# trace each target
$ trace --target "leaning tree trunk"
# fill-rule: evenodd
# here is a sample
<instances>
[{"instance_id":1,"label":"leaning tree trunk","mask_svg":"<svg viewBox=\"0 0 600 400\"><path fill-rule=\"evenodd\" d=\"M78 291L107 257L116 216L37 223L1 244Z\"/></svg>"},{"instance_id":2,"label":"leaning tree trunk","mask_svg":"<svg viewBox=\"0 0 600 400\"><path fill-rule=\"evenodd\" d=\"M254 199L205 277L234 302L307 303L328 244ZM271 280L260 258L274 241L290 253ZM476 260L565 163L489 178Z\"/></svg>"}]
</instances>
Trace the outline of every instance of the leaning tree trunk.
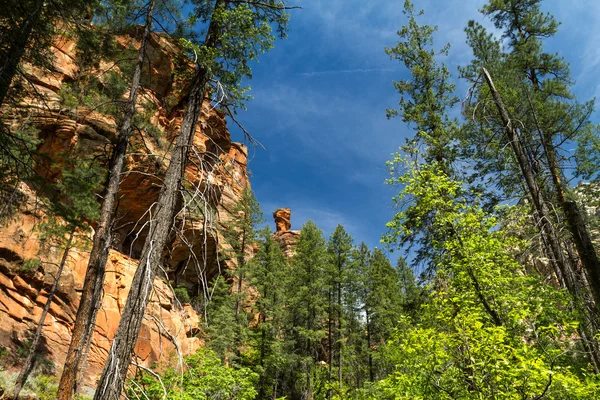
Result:
<instances>
[{"instance_id":1,"label":"leaning tree trunk","mask_svg":"<svg viewBox=\"0 0 600 400\"><path fill-rule=\"evenodd\" d=\"M34 10L25 20L20 28L15 34L14 40L11 44L6 54L0 62L0 106L3 105L13 79L17 72L19 64L25 52L34 28L39 20L43 10L43 0L36 0L34 6Z\"/></svg>"},{"instance_id":2,"label":"leaning tree trunk","mask_svg":"<svg viewBox=\"0 0 600 400\"><path fill-rule=\"evenodd\" d=\"M545 242L550 247L551 253L555 260L562 274L566 281L567 287L571 292L575 289L575 283L571 282L570 265L568 265L550 217L550 213L544 197L536 180L530 164L525 153L517 131L513 126L510 118L500 95L496 89L489 73L485 68L482 68L482 72L489 88L503 123L512 149L520 169L528 191L537 214L538 223L542 234L545 238Z\"/></svg>"},{"instance_id":3,"label":"leaning tree trunk","mask_svg":"<svg viewBox=\"0 0 600 400\"><path fill-rule=\"evenodd\" d=\"M510 143L524 178L538 217L540 228L544 243L549 247L561 272L565 282L567 290L577 299L581 297L581 279L576 279L574 268L567 262L555 230L551 222L549 211L542 193L534 178L533 173L525 155L516 129L512 125L510 118L503 103L500 95L494 86L493 82L487 70L483 67L482 71L487 84L492 94L493 98L505 127ZM597 345L595 341L589 341L587 344L590 348L589 356L593 365L598 359ZM583 332L589 328L588 323L579 331ZM585 336L591 336L593 339L594 334L590 335L582 335L583 340L586 340ZM558 180L559 186L558 188L562 188L562 184Z\"/></svg>"},{"instance_id":4,"label":"leaning tree trunk","mask_svg":"<svg viewBox=\"0 0 600 400\"><path fill-rule=\"evenodd\" d=\"M565 187L552 138L541 126L530 99L528 97L529 103L544 150L555 190L558 202L565 215L567 226L571 234L580 260L586 272L587 281L592 293L596 307L600 306L600 261L596 252L586 225L578 205L575 201L568 200L565 193Z\"/></svg>"},{"instance_id":5,"label":"leaning tree trunk","mask_svg":"<svg viewBox=\"0 0 600 400\"><path fill-rule=\"evenodd\" d=\"M69 235L64 252L56 274L54 282L49 293L32 340L28 355L25 361L22 369L16 381L13 396L13 400L18 400L21 391L34 367L35 361L35 357L37 353L39 342L42 336L42 332L45 320L57 289L72 243L75 231L73 227Z\"/></svg>"},{"instance_id":6,"label":"leaning tree trunk","mask_svg":"<svg viewBox=\"0 0 600 400\"><path fill-rule=\"evenodd\" d=\"M210 77L206 62L198 68L191 85L188 102L169 166L166 172L152 218L149 224L149 230L131 286L123 312L95 393L94 400L119 400L147 305L154 281L171 229L176 210L176 205L188 155L188 151L192 144L202 105ZM217 46L219 39L220 24L213 18L210 23L205 40L205 47L211 49ZM224 9L228 0L216 0L215 10Z\"/></svg>"},{"instance_id":7,"label":"leaning tree trunk","mask_svg":"<svg viewBox=\"0 0 600 400\"><path fill-rule=\"evenodd\" d=\"M116 146L110 160L108 181L101 211L101 218L96 229L93 243L79 306L73 328L71 340L67 354L57 394L58 400L70 400L76 391L81 364L93 334L98 310L102 301L102 293L106 267L112 238L112 228L115 205L129 140L132 133L132 122L134 117L137 97L148 38L151 30L154 1L150 0L148 7L142 40L139 48L137 61L133 76L130 93L123 122L120 127Z\"/></svg>"}]
</instances>

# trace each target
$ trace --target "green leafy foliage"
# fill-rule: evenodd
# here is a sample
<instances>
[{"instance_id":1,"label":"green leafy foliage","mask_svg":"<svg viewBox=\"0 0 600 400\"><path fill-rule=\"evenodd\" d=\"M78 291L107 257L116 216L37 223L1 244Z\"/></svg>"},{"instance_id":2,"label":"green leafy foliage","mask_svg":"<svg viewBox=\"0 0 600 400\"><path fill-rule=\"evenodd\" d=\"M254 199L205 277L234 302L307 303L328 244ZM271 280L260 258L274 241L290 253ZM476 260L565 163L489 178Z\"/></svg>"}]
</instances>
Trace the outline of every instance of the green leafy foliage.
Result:
<instances>
[{"instance_id":1,"label":"green leafy foliage","mask_svg":"<svg viewBox=\"0 0 600 400\"><path fill-rule=\"evenodd\" d=\"M517 242L498 227L496 218L484 213L478 205L470 205L460 193L460 183L452 181L436 166L417 166L413 164L403 180L407 183L401 196L416 196L422 212L435 217L429 226L442 234L446 239L431 243L436 253L436 275L430 283L431 295L421 314L419 323L413 323L409 317L402 317L400 326L387 344L385 353L395 366L391 374L376 385L376 398L498 398L504 399L541 396L545 398L593 398L598 395L599 383L575 362L579 354L578 343L571 338L577 335L578 320L564 308L569 302L568 295L542 282L537 276L527 275L508 250L519 246ZM408 218L400 212L396 217L394 227L402 236L409 230L402 224Z\"/></svg>"},{"instance_id":2,"label":"green leafy foliage","mask_svg":"<svg viewBox=\"0 0 600 400\"><path fill-rule=\"evenodd\" d=\"M144 371L139 371L134 380L134 384L129 387L129 397L138 397L153 400L161 400L165 398L176 400L215 400L220 399L251 400L256 398L256 391L254 386L259 376L246 368L233 368L224 366L219 358L210 350L200 349L197 353L185 359L186 369L183 374L170 367L162 376L160 380L154 375Z\"/></svg>"}]
</instances>

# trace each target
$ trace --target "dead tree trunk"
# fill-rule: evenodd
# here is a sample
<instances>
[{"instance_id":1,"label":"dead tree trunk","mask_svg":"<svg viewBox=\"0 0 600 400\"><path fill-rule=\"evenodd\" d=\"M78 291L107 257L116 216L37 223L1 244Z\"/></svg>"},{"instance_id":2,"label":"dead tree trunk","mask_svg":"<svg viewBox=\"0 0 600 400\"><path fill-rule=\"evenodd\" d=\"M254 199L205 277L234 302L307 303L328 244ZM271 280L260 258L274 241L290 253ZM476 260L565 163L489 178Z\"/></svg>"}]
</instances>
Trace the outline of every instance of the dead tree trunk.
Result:
<instances>
[{"instance_id":1,"label":"dead tree trunk","mask_svg":"<svg viewBox=\"0 0 600 400\"><path fill-rule=\"evenodd\" d=\"M49 293L32 340L28 355L25 361L22 369L16 381L13 397L14 400L18 400L21 391L34 367L35 361L35 357L37 353L39 342L42 336L42 332L45 320L57 289L61 275L65 265L72 243L75 231L73 227L69 234L69 236L54 281Z\"/></svg>"},{"instance_id":2,"label":"dead tree trunk","mask_svg":"<svg viewBox=\"0 0 600 400\"><path fill-rule=\"evenodd\" d=\"M499 112L512 148L520 168L537 215L543 242L548 246L556 264L559 268L567 290L572 294L575 299L582 299L582 279L578 279L575 269L566 259L564 252L551 221L549 211L542 193L538 186L522 148L518 133L512 125L510 118L487 70L483 67L482 71L487 84L492 94L495 103ZM582 339L589 348L589 356L593 365L598 360L597 343L593 338L595 330L592 329L592 335L582 335ZM586 323L579 331L583 333L591 327ZM562 189L562 184L559 179L557 189ZM586 318L593 317L588 314ZM561 177L558 175L552 178ZM591 340L587 341L586 337Z\"/></svg>"},{"instance_id":3,"label":"dead tree trunk","mask_svg":"<svg viewBox=\"0 0 600 400\"><path fill-rule=\"evenodd\" d=\"M542 128L532 104L531 100L528 98L529 103L540 139L542 143L548 164L558 202L565 215L568 228L571 234L580 260L586 272L587 280L593 296L596 306L600 305L600 261L596 252L581 212L576 202L568 200L565 193L565 188L554 145L551 136Z\"/></svg>"},{"instance_id":4,"label":"dead tree trunk","mask_svg":"<svg viewBox=\"0 0 600 400\"><path fill-rule=\"evenodd\" d=\"M102 293L105 275L105 271L112 238L112 228L116 199L119 190L120 178L124 165L127 148L132 131L132 123L135 111L137 97L148 38L151 30L154 0L150 0L147 12L143 35L133 76L130 93L123 122L120 127L116 146L110 160L109 169L109 175L101 211L101 218L98 224L95 234L79 306L73 328L71 340L65 362L57 394L58 400L67 400L71 399L76 390L80 368L83 356L90 343L93 334L98 310L102 301Z\"/></svg>"},{"instance_id":5,"label":"dead tree trunk","mask_svg":"<svg viewBox=\"0 0 600 400\"><path fill-rule=\"evenodd\" d=\"M123 312L95 393L94 400L119 400L147 305L152 287L159 265L163 259L163 254L171 229L175 215L180 186L187 161L189 148L192 144L202 105L210 77L210 72L207 66L208 62L204 62L199 66L191 84L188 101L180 130L168 169L163 180L163 185L154 208L149 226L149 230L131 286ZM220 23L213 18L210 22L205 41L205 47L209 49L216 48L219 39ZM226 6L227 0L216 0L215 13Z\"/></svg>"},{"instance_id":6,"label":"dead tree trunk","mask_svg":"<svg viewBox=\"0 0 600 400\"><path fill-rule=\"evenodd\" d=\"M572 280L571 267L566 261L563 250L561 246L550 217L550 213L542 192L539 187L526 154L525 153L517 131L514 127L500 95L494 85L491 77L486 69L482 67L482 72L489 88L505 128L508 139L518 164L528 192L533 204L537 217L537 223L541 232L544 237L544 242L550 247L550 252L567 284L567 288L573 293L576 285Z\"/></svg>"}]
</instances>

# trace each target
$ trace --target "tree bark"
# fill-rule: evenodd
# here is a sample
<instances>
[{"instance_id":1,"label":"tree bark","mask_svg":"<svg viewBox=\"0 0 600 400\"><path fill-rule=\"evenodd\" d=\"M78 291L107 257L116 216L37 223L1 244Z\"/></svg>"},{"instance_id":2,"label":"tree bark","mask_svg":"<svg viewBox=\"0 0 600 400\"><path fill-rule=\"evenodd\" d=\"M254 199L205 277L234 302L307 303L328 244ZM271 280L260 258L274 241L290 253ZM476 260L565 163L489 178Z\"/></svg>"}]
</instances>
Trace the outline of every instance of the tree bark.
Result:
<instances>
[{"instance_id":1,"label":"tree bark","mask_svg":"<svg viewBox=\"0 0 600 400\"><path fill-rule=\"evenodd\" d=\"M171 230L181 183L187 161L189 148L192 144L202 105L211 73L204 64L198 68L191 84L188 101L180 130L169 166L166 172L150 225L149 230L131 286L119 325L112 343L109 354L95 393L94 400L119 400L147 305L154 280ZM210 22L205 41L205 48L215 48L218 44L220 28L219 23L213 18ZM225 8L227 0L216 0L215 10Z\"/></svg>"},{"instance_id":2,"label":"tree bark","mask_svg":"<svg viewBox=\"0 0 600 400\"><path fill-rule=\"evenodd\" d=\"M333 316L332 293L331 287L328 291L328 339L328 367L327 382L331 385L332 378L333 356L333 333L332 322ZM330 386L327 390L327 399L331 399L332 395L332 390Z\"/></svg>"},{"instance_id":3,"label":"tree bark","mask_svg":"<svg viewBox=\"0 0 600 400\"><path fill-rule=\"evenodd\" d=\"M124 118L119 130L119 136L109 164L109 175L101 210L101 217L96 230L84 281L80 302L73 328L71 340L67 354L57 394L57 400L70 400L77 389L78 376L84 355L91 342L99 308L102 301L102 294L106 268L112 237L112 228L116 201L129 140L132 134L132 122L136 112L136 103L147 44L147 40L151 30L154 5L154 0L150 0L137 60L132 80L131 88Z\"/></svg>"},{"instance_id":4,"label":"tree bark","mask_svg":"<svg viewBox=\"0 0 600 400\"><path fill-rule=\"evenodd\" d=\"M537 214L537 218L541 233L549 247L556 263L566 281L567 287L573 294L575 288L575 284L572 280L571 267L567 262L554 228L551 221L550 214L546 201L542 193L536 180L530 164L525 153L517 131L514 127L500 95L494 85L491 77L488 71L482 67L482 72L489 88L505 128L506 133L512 149L520 169L528 191Z\"/></svg>"},{"instance_id":5,"label":"tree bark","mask_svg":"<svg viewBox=\"0 0 600 400\"><path fill-rule=\"evenodd\" d=\"M493 97L504 124L512 148L520 167L539 219L540 229L544 243L548 246L562 275L567 290L577 299L581 299L581 284L586 283L575 275L575 269L567 261L551 221L550 214L542 194L533 176L530 164L526 162L517 131L512 125L501 98L487 70L483 67L482 72ZM597 341L593 339L596 330L586 323L580 330L584 343L589 349L590 363L597 365L598 355ZM554 183L559 185L555 187L560 193L563 187L560 179ZM571 216L573 221L579 223L578 215ZM599 304L596 299L596 292L592 290L596 302L594 312ZM591 336L584 332L592 328ZM569 210L568 212L577 214L577 210ZM593 313L587 317L594 318ZM560 178L560 174L552 178ZM592 246L591 251L595 252ZM555 162L554 167L558 167ZM588 303L584 298L584 303ZM549 150L554 151L553 147Z\"/></svg>"},{"instance_id":6,"label":"tree bark","mask_svg":"<svg viewBox=\"0 0 600 400\"><path fill-rule=\"evenodd\" d=\"M36 0L33 13L25 20L19 30L15 34L15 38L8 50L4 59L0 60L1 64L0 71L0 107L3 105L13 79L17 72L19 63L24 55L32 33L35 26L38 22L42 14L43 8L43 0Z\"/></svg>"},{"instance_id":7,"label":"tree bark","mask_svg":"<svg viewBox=\"0 0 600 400\"><path fill-rule=\"evenodd\" d=\"M369 382L374 382L374 377L373 364L371 344L371 324L369 311L368 308L365 312L366 318L366 326L367 346L368 356L369 378Z\"/></svg>"},{"instance_id":8,"label":"tree bark","mask_svg":"<svg viewBox=\"0 0 600 400\"><path fill-rule=\"evenodd\" d=\"M340 259L338 262L338 274L337 291L338 313L337 339L338 345L338 390L342 390L343 376L343 364L342 366L343 356L342 352L343 346L342 318L343 309L342 302L342 276L343 272L342 263Z\"/></svg>"},{"instance_id":9,"label":"tree bark","mask_svg":"<svg viewBox=\"0 0 600 400\"><path fill-rule=\"evenodd\" d=\"M72 228L69 234L69 237L58 268L54 282L49 293L32 340L28 355L25 361L22 369L16 381L15 387L13 395L13 400L18 400L21 391L34 367L36 354L38 349L39 342L42 336L42 332L45 320L57 289L72 243L75 232L75 228Z\"/></svg>"},{"instance_id":10,"label":"tree bark","mask_svg":"<svg viewBox=\"0 0 600 400\"><path fill-rule=\"evenodd\" d=\"M596 306L600 305L600 261L596 252L584 220L581 215L581 212L576 202L568 200L565 194L565 189L560 168L552 139L546 130L542 129L530 99L528 98L529 103L540 139L542 143L558 201L560 206L564 212L568 227L571 234L580 260L586 272L587 278ZM532 70L533 78L537 77ZM539 85L533 86L539 90Z\"/></svg>"}]
</instances>

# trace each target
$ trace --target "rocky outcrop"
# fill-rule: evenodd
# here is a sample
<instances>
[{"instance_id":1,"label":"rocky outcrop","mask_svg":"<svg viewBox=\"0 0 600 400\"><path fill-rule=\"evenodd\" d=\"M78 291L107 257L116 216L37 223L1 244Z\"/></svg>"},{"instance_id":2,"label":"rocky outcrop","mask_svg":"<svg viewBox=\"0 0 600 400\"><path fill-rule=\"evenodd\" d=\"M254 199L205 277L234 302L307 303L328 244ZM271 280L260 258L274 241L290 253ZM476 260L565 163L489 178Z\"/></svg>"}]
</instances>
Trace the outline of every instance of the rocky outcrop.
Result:
<instances>
[{"instance_id":1,"label":"rocky outcrop","mask_svg":"<svg viewBox=\"0 0 600 400\"><path fill-rule=\"evenodd\" d=\"M276 232L284 232L288 231L291 227L291 210L288 208L278 208L273 214L276 226Z\"/></svg>"},{"instance_id":2,"label":"rocky outcrop","mask_svg":"<svg viewBox=\"0 0 600 400\"><path fill-rule=\"evenodd\" d=\"M279 244L283 253L287 258L291 258L295 253L295 248L301 232L297 230L290 230L291 226L291 210L288 208L278 208L273 214L276 226L276 231L273 236L274 240Z\"/></svg>"},{"instance_id":3,"label":"rocky outcrop","mask_svg":"<svg viewBox=\"0 0 600 400\"><path fill-rule=\"evenodd\" d=\"M201 345L199 315L189 304L179 304L173 295L172 286L186 287L192 295L203 293L203 284L226 268L235 267L219 261L219 254L228 250L217 228L227 224L231 217L229 211L240 198L242 190L249 183L246 170L247 150L244 145L232 142L224 116L207 102L203 107L186 171L185 193L181 204L182 210L176 217L176 232L168 249L164 271L155 281L152 297L136 348L137 362L145 365L192 353ZM154 105L153 115L149 117L153 130L140 129L133 138L119 197L118 220L104 287L104 298L88 360L87 383L93 384L102 367L124 305L146 232L146 224L160 189L161 176L168 162L169 150L182 121L186 87L191 67L180 56L181 50L163 36L154 34L149 41L148 57L150 61L142 79L144 86L139 99L141 112L145 103ZM81 73L75 60L75 45L70 39L60 38L56 42L54 63L48 71L25 65L24 74L33 93L20 99L18 106L3 110L3 115L13 130L26 122L38 131L39 153L48 155L51 163L37 165L38 172L48 179L55 179L60 170L61 154L75 154L107 161L107 150L116 137L117 125L115 118L84 106L65 104L61 90ZM46 217L44 206L36 200L40 194L22 182L18 188L19 203L10 217L0 223L0 345L14 353L19 347L25 347L29 334L35 327L63 250L51 243L43 247L40 233L36 228ZM77 246L71 250L66 268L60 280L60 287L44 327L44 357L59 369L66 353L87 265L87 249L92 233L80 235ZM137 40L129 35L117 39L123 48L137 45ZM96 73L102 83L102 71L119 68L106 62L99 65Z\"/></svg>"}]
</instances>

